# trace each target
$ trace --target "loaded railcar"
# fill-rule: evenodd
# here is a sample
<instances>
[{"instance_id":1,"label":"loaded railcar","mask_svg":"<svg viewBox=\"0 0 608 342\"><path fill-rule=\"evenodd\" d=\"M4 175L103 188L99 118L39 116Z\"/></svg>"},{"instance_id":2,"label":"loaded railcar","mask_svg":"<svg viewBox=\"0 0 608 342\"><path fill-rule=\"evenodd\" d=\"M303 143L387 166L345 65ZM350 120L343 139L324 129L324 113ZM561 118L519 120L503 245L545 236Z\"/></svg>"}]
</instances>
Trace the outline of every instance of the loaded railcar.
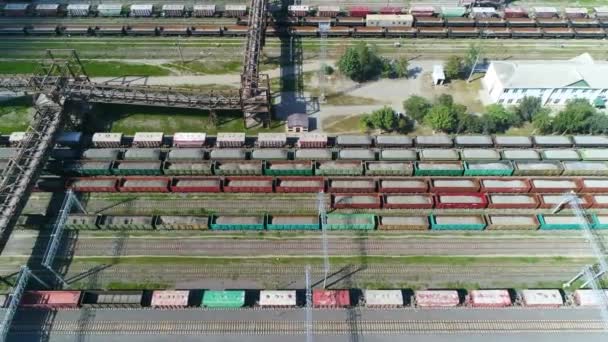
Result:
<instances>
[{"instance_id":1,"label":"loaded railcar","mask_svg":"<svg viewBox=\"0 0 608 342\"><path fill-rule=\"evenodd\" d=\"M276 182L276 186L275 188L277 193L294 193L305 192L314 193L323 192L325 189L325 179L322 177L279 177Z\"/></svg>"},{"instance_id":2,"label":"loaded railcar","mask_svg":"<svg viewBox=\"0 0 608 342\"><path fill-rule=\"evenodd\" d=\"M192 16L197 17L212 17L216 15L216 5L212 4L195 4L193 7Z\"/></svg>"}]
</instances>

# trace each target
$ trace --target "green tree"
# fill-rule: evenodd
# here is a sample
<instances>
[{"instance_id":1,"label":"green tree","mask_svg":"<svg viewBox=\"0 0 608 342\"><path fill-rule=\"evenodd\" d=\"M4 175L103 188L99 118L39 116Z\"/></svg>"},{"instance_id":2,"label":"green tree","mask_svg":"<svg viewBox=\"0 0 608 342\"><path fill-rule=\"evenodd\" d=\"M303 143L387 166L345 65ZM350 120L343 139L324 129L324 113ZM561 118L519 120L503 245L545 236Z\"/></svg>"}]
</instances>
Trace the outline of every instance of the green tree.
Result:
<instances>
[{"instance_id":1,"label":"green tree","mask_svg":"<svg viewBox=\"0 0 608 342\"><path fill-rule=\"evenodd\" d=\"M562 133L582 133L587 131L588 119L597 113L597 111L587 99L575 99L566 103L566 107L555 116L552 123L552 127L555 132Z\"/></svg>"},{"instance_id":2,"label":"green tree","mask_svg":"<svg viewBox=\"0 0 608 342\"><path fill-rule=\"evenodd\" d=\"M504 132L512 126L521 124L520 118L513 112L508 110L503 106L499 104L493 104L486 107L486 112L482 119L484 130L489 133Z\"/></svg>"},{"instance_id":3,"label":"green tree","mask_svg":"<svg viewBox=\"0 0 608 342\"><path fill-rule=\"evenodd\" d=\"M550 115L550 111L541 109L537 114L533 117L532 122L533 127L541 134L547 134L553 132L552 121L553 121Z\"/></svg>"},{"instance_id":4,"label":"green tree","mask_svg":"<svg viewBox=\"0 0 608 342\"><path fill-rule=\"evenodd\" d=\"M603 113L597 112L588 118L586 124L588 128L588 133L593 134L608 134L608 116Z\"/></svg>"},{"instance_id":5,"label":"green tree","mask_svg":"<svg viewBox=\"0 0 608 342\"><path fill-rule=\"evenodd\" d=\"M481 55L481 48L479 45L475 44L471 44L468 49L465 57L463 61L463 67L469 71L471 70L479 56Z\"/></svg>"},{"instance_id":6,"label":"green tree","mask_svg":"<svg viewBox=\"0 0 608 342\"><path fill-rule=\"evenodd\" d=\"M531 121L536 114L540 111L542 107L540 97L527 96L522 98L521 102L515 107L515 111L520 118L524 121Z\"/></svg>"},{"instance_id":7,"label":"green tree","mask_svg":"<svg viewBox=\"0 0 608 342\"><path fill-rule=\"evenodd\" d=\"M360 131L365 132L369 131L372 127L373 129L373 124L371 121L371 116L367 114L366 115L362 115L359 120L359 127Z\"/></svg>"},{"instance_id":8,"label":"green tree","mask_svg":"<svg viewBox=\"0 0 608 342\"><path fill-rule=\"evenodd\" d=\"M454 101L452 95L446 94L441 94L435 99L435 103L449 107L451 107L454 105Z\"/></svg>"},{"instance_id":9,"label":"green tree","mask_svg":"<svg viewBox=\"0 0 608 342\"><path fill-rule=\"evenodd\" d=\"M403 102L403 107L406 114L418 122L422 122L425 116L428 112L432 106L431 102L424 98L423 97L414 95L409 98Z\"/></svg>"},{"instance_id":10,"label":"green tree","mask_svg":"<svg viewBox=\"0 0 608 342\"><path fill-rule=\"evenodd\" d=\"M424 119L425 123L435 130L445 132L451 132L455 129L457 124L457 120L456 116L453 111L450 107L444 105L438 104L439 105L434 105Z\"/></svg>"},{"instance_id":11,"label":"green tree","mask_svg":"<svg viewBox=\"0 0 608 342\"><path fill-rule=\"evenodd\" d=\"M370 116L370 120L374 127L378 129L381 129L385 131L392 131L396 123L395 111L391 107L385 106L372 112Z\"/></svg>"},{"instance_id":12,"label":"green tree","mask_svg":"<svg viewBox=\"0 0 608 342\"><path fill-rule=\"evenodd\" d=\"M409 133L413 131L415 126L414 120L407 116L400 116L397 122L397 131L400 133L404 134Z\"/></svg>"},{"instance_id":13,"label":"green tree","mask_svg":"<svg viewBox=\"0 0 608 342\"><path fill-rule=\"evenodd\" d=\"M362 75L363 69L359 59L358 53L356 49L350 46L340 58L337 65L340 72L344 75L354 80L360 76L357 75Z\"/></svg>"},{"instance_id":14,"label":"green tree","mask_svg":"<svg viewBox=\"0 0 608 342\"><path fill-rule=\"evenodd\" d=\"M409 62L407 58L403 57L402 57L394 61L393 65L395 76L395 77L400 78L408 78L409 74Z\"/></svg>"},{"instance_id":15,"label":"green tree","mask_svg":"<svg viewBox=\"0 0 608 342\"><path fill-rule=\"evenodd\" d=\"M483 133L483 128L482 123L480 117L476 115L468 113L466 111L461 113L457 116L457 120L458 124L457 123L456 133Z\"/></svg>"},{"instance_id":16,"label":"green tree","mask_svg":"<svg viewBox=\"0 0 608 342\"><path fill-rule=\"evenodd\" d=\"M453 56L448 59L448 60L444 66L444 70L445 76L449 79L457 79L460 77L462 70L462 66L463 62L461 57Z\"/></svg>"}]
</instances>

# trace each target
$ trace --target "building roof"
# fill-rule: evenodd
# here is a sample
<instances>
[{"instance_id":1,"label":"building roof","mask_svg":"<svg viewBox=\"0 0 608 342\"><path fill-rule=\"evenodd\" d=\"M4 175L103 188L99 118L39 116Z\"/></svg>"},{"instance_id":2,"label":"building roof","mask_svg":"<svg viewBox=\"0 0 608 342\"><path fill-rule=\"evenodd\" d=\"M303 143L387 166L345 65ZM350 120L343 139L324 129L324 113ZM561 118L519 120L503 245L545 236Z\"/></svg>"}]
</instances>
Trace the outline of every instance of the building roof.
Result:
<instances>
[{"instance_id":1,"label":"building roof","mask_svg":"<svg viewBox=\"0 0 608 342\"><path fill-rule=\"evenodd\" d=\"M519 62L497 61L492 62L499 78L505 88L551 88L574 87L608 88L608 64L604 63L598 64L593 59L587 52L572 59L558 62Z\"/></svg>"},{"instance_id":2,"label":"building roof","mask_svg":"<svg viewBox=\"0 0 608 342\"><path fill-rule=\"evenodd\" d=\"M297 114L292 114L288 116L287 121L287 127L308 127L308 115L303 113L295 113Z\"/></svg>"}]
</instances>

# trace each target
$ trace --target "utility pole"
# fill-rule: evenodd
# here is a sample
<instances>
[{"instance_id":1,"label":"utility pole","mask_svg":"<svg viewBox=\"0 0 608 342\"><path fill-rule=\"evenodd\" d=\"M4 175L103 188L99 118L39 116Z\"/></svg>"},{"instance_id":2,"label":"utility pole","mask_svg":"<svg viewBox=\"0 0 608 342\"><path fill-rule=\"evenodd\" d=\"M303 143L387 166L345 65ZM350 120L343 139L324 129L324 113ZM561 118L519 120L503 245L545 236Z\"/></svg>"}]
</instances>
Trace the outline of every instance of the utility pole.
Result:
<instances>
[{"instance_id":1,"label":"utility pole","mask_svg":"<svg viewBox=\"0 0 608 342\"><path fill-rule=\"evenodd\" d=\"M310 272L311 267L308 264L305 268L306 290L306 308L305 306L306 314L306 342L313 342L314 338L313 333L312 308L312 294Z\"/></svg>"},{"instance_id":2,"label":"utility pole","mask_svg":"<svg viewBox=\"0 0 608 342\"><path fill-rule=\"evenodd\" d=\"M608 299L605 293L601 288L597 281L608 269L608 264L594 234L592 233L590 225L584 211L581 207L579 198L574 192L564 193L564 199L556 205L552 212L554 214L560 211L565 205L569 204L577 218L581 222L580 225L584 237L588 242L594 255L598 261L599 269L596 274L592 265L587 265L571 280L564 284L564 287L570 287L572 283L581 277L585 278L585 283L580 287L582 288L590 285L594 294L598 300L600 312L602 318L604 330L608 330Z\"/></svg>"},{"instance_id":3,"label":"utility pole","mask_svg":"<svg viewBox=\"0 0 608 342\"><path fill-rule=\"evenodd\" d=\"M321 68L319 75L319 88L321 92L319 100L323 104L326 100L326 69L327 49L326 44L328 31L330 30L331 24L330 22L319 22L318 26L320 38L320 55L319 57Z\"/></svg>"},{"instance_id":4,"label":"utility pole","mask_svg":"<svg viewBox=\"0 0 608 342\"><path fill-rule=\"evenodd\" d=\"M318 193L317 198L318 211L319 215L321 228L322 232L322 245L324 261L324 272L323 289L325 289L330 267L329 257L328 252L328 248L327 231L326 227L327 223L327 214L325 208L325 199L324 192L322 191Z\"/></svg>"},{"instance_id":5,"label":"utility pole","mask_svg":"<svg viewBox=\"0 0 608 342\"><path fill-rule=\"evenodd\" d=\"M178 51L182 65L184 65L184 59L181 46L180 43L180 38L178 35L176 38L176 43L178 50Z\"/></svg>"},{"instance_id":6,"label":"utility pole","mask_svg":"<svg viewBox=\"0 0 608 342\"><path fill-rule=\"evenodd\" d=\"M29 279L33 278L43 286L46 288L51 289L48 285L32 273L27 266L22 266L19 273L15 284L8 298L9 302L5 310L4 316L0 324L0 342L5 342L14 317L21 301L23 294L27 287Z\"/></svg>"}]
</instances>

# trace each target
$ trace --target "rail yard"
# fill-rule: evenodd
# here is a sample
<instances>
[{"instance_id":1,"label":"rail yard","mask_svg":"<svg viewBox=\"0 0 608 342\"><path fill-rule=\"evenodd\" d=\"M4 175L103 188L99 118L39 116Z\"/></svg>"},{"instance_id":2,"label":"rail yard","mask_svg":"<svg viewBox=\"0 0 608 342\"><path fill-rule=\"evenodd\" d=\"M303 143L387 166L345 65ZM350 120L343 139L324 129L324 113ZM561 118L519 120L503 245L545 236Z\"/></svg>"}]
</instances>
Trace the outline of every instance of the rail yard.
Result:
<instances>
[{"instance_id":1,"label":"rail yard","mask_svg":"<svg viewBox=\"0 0 608 342\"><path fill-rule=\"evenodd\" d=\"M562 60L588 53L588 59L607 59L608 8L595 1L566 5L557 1L446 0L412 1L141 1L113 2L40 1L0 3L0 97L10 99L0 107L0 341L170 341L389 341L408 339L431 341L570 341L577 338L603 342L608 335L608 291L606 249L608 234L608 138L603 131L541 131L532 120L500 132L442 133L407 109L393 111L396 119L410 117L414 128L407 133L377 127L355 135L345 122L367 115L389 102L378 101L384 92L403 88L403 100L415 95L435 100L449 93L457 103L463 93L490 109L483 84L473 75L488 73L490 60ZM341 57L366 45L392 66L403 57L412 62L404 77L356 82L341 68ZM435 69L478 48L468 79L435 82ZM596 88L579 75L568 74L567 88ZM303 115L310 121L297 128L290 127L291 114ZM198 120L175 125L179 116ZM326 90L341 101L326 102ZM344 117L328 131L326 122ZM595 100L606 104L606 89ZM433 88L416 85L431 80L431 66ZM485 115L463 105L470 115ZM598 114L606 115L606 108L596 104Z\"/></svg>"}]
</instances>

